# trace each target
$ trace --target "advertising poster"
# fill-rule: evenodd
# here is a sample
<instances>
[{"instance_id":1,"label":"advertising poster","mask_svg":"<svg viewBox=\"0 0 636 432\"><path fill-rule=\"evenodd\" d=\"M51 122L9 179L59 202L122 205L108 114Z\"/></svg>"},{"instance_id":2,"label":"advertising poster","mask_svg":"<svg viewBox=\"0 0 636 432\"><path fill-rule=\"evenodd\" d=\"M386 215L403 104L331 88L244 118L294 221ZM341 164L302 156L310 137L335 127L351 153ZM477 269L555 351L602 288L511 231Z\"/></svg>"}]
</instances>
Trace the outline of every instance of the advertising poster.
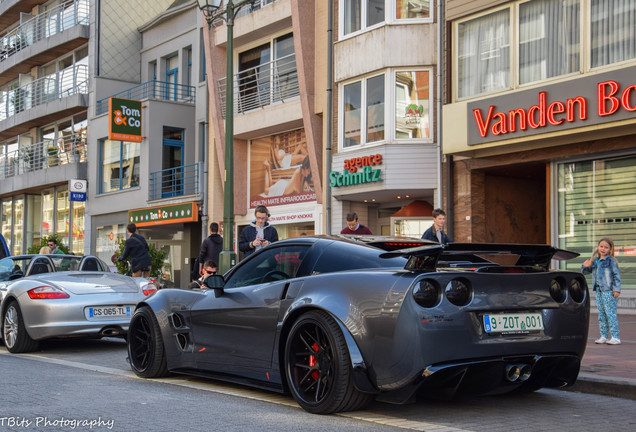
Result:
<instances>
[{"instance_id":1,"label":"advertising poster","mask_svg":"<svg viewBox=\"0 0 636 432\"><path fill-rule=\"evenodd\" d=\"M250 151L250 207L253 208L259 205L272 206L302 202L315 201L316 197L308 155L306 137L303 129L253 140L252 139Z\"/></svg>"}]
</instances>

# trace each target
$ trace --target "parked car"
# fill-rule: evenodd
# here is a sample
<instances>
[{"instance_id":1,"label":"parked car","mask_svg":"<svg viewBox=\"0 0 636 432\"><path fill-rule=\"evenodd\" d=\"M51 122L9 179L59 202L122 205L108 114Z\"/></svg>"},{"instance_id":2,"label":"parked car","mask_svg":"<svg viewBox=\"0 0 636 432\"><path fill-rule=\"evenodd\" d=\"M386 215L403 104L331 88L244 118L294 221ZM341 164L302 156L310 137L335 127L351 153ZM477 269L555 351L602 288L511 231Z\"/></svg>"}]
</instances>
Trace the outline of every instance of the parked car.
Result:
<instances>
[{"instance_id":1,"label":"parked car","mask_svg":"<svg viewBox=\"0 0 636 432\"><path fill-rule=\"evenodd\" d=\"M23 255L8 257L0 260L0 333L7 349L13 353L33 351L38 348L40 340L57 337L96 337L125 335L136 304L156 290L156 285L143 278L134 278L109 272L106 264L95 256L50 255Z\"/></svg>"},{"instance_id":2,"label":"parked car","mask_svg":"<svg viewBox=\"0 0 636 432\"><path fill-rule=\"evenodd\" d=\"M162 290L139 304L129 326L128 347L132 370L140 377L159 377L171 372L192 374L243 383L281 392L289 390L300 406L309 412L322 414L363 408L374 399L395 403L411 402L417 394L446 397L462 394L492 394L533 391L542 387L561 387L575 383L588 334L589 298L585 278L578 272L549 270L551 260L575 258L578 254L543 245L437 244L415 239L363 236L356 238L305 236L277 242L260 250L223 275L208 277L203 290Z\"/></svg>"}]
</instances>

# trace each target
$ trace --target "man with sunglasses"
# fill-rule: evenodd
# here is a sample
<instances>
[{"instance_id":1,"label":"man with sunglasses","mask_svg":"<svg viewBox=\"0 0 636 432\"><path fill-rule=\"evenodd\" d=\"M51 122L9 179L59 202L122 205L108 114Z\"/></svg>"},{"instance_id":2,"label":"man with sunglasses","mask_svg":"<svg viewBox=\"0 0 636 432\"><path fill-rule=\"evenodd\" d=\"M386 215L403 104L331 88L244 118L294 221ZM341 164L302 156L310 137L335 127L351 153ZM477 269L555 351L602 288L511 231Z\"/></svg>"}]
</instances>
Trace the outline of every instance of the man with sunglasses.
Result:
<instances>
[{"instance_id":1,"label":"man with sunglasses","mask_svg":"<svg viewBox=\"0 0 636 432\"><path fill-rule=\"evenodd\" d=\"M192 282L188 287L189 289L198 288L202 288L205 280L208 277L217 273L217 265L213 260L208 260L203 264L202 276L197 280Z\"/></svg>"},{"instance_id":2,"label":"man with sunglasses","mask_svg":"<svg viewBox=\"0 0 636 432\"><path fill-rule=\"evenodd\" d=\"M51 254L65 254L62 250L58 248L57 241L55 238L52 238L48 240L47 244L50 251L48 252Z\"/></svg>"}]
</instances>

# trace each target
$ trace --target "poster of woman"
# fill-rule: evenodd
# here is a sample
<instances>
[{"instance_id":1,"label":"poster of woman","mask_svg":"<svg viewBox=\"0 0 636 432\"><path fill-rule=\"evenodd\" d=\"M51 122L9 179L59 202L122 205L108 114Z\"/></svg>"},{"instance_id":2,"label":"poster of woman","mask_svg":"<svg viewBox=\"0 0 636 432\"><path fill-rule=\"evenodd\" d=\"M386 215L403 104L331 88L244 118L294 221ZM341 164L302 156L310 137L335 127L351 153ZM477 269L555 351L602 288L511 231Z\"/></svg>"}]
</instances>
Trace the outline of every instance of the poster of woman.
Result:
<instances>
[{"instance_id":1,"label":"poster of woman","mask_svg":"<svg viewBox=\"0 0 636 432\"><path fill-rule=\"evenodd\" d=\"M304 130L297 130L259 139L252 140L250 151L250 207L261 205L270 206L293 203L311 201L316 199Z\"/></svg>"}]
</instances>

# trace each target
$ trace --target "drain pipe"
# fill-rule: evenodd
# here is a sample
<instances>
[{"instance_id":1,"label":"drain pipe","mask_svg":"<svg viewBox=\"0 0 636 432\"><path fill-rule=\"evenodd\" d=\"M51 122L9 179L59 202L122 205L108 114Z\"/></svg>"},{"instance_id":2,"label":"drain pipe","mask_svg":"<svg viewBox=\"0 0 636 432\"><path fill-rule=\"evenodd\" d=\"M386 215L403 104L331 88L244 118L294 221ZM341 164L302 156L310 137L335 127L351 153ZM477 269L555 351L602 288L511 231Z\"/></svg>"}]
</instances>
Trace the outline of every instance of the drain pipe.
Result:
<instances>
[{"instance_id":1,"label":"drain pipe","mask_svg":"<svg viewBox=\"0 0 636 432\"><path fill-rule=\"evenodd\" d=\"M442 125L442 112L444 92L443 87L445 66L444 59L445 33L445 2L437 1L438 23L437 70L437 136L438 160L438 183L437 208L443 208L443 203L442 182L443 175L442 171L444 155L442 142L443 138ZM448 216L446 227L447 232L450 237L454 239L454 216L452 174L452 156L448 154L446 162L446 212Z\"/></svg>"},{"instance_id":2,"label":"drain pipe","mask_svg":"<svg viewBox=\"0 0 636 432\"><path fill-rule=\"evenodd\" d=\"M332 108L333 98L333 10L333 0L328 0L327 55L327 83L326 92L327 90L326 136L327 144L326 142L325 180L324 184L325 190L325 216L326 234L331 236L332 218L332 197L331 188L327 180L331 171L332 163L332 130L333 112Z\"/></svg>"},{"instance_id":3,"label":"drain pipe","mask_svg":"<svg viewBox=\"0 0 636 432\"><path fill-rule=\"evenodd\" d=\"M208 213L208 177L209 173L208 152L208 146L209 142L208 135L208 124L207 120L203 125L203 144L202 153L203 165L202 186L203 199L201 213L201 220L202 224L201 231L202 235L201 240L202 241L207 237L209 216ZM206 119L209 118L209 108L206 108Z\"/></svg>"}]
</instances>

